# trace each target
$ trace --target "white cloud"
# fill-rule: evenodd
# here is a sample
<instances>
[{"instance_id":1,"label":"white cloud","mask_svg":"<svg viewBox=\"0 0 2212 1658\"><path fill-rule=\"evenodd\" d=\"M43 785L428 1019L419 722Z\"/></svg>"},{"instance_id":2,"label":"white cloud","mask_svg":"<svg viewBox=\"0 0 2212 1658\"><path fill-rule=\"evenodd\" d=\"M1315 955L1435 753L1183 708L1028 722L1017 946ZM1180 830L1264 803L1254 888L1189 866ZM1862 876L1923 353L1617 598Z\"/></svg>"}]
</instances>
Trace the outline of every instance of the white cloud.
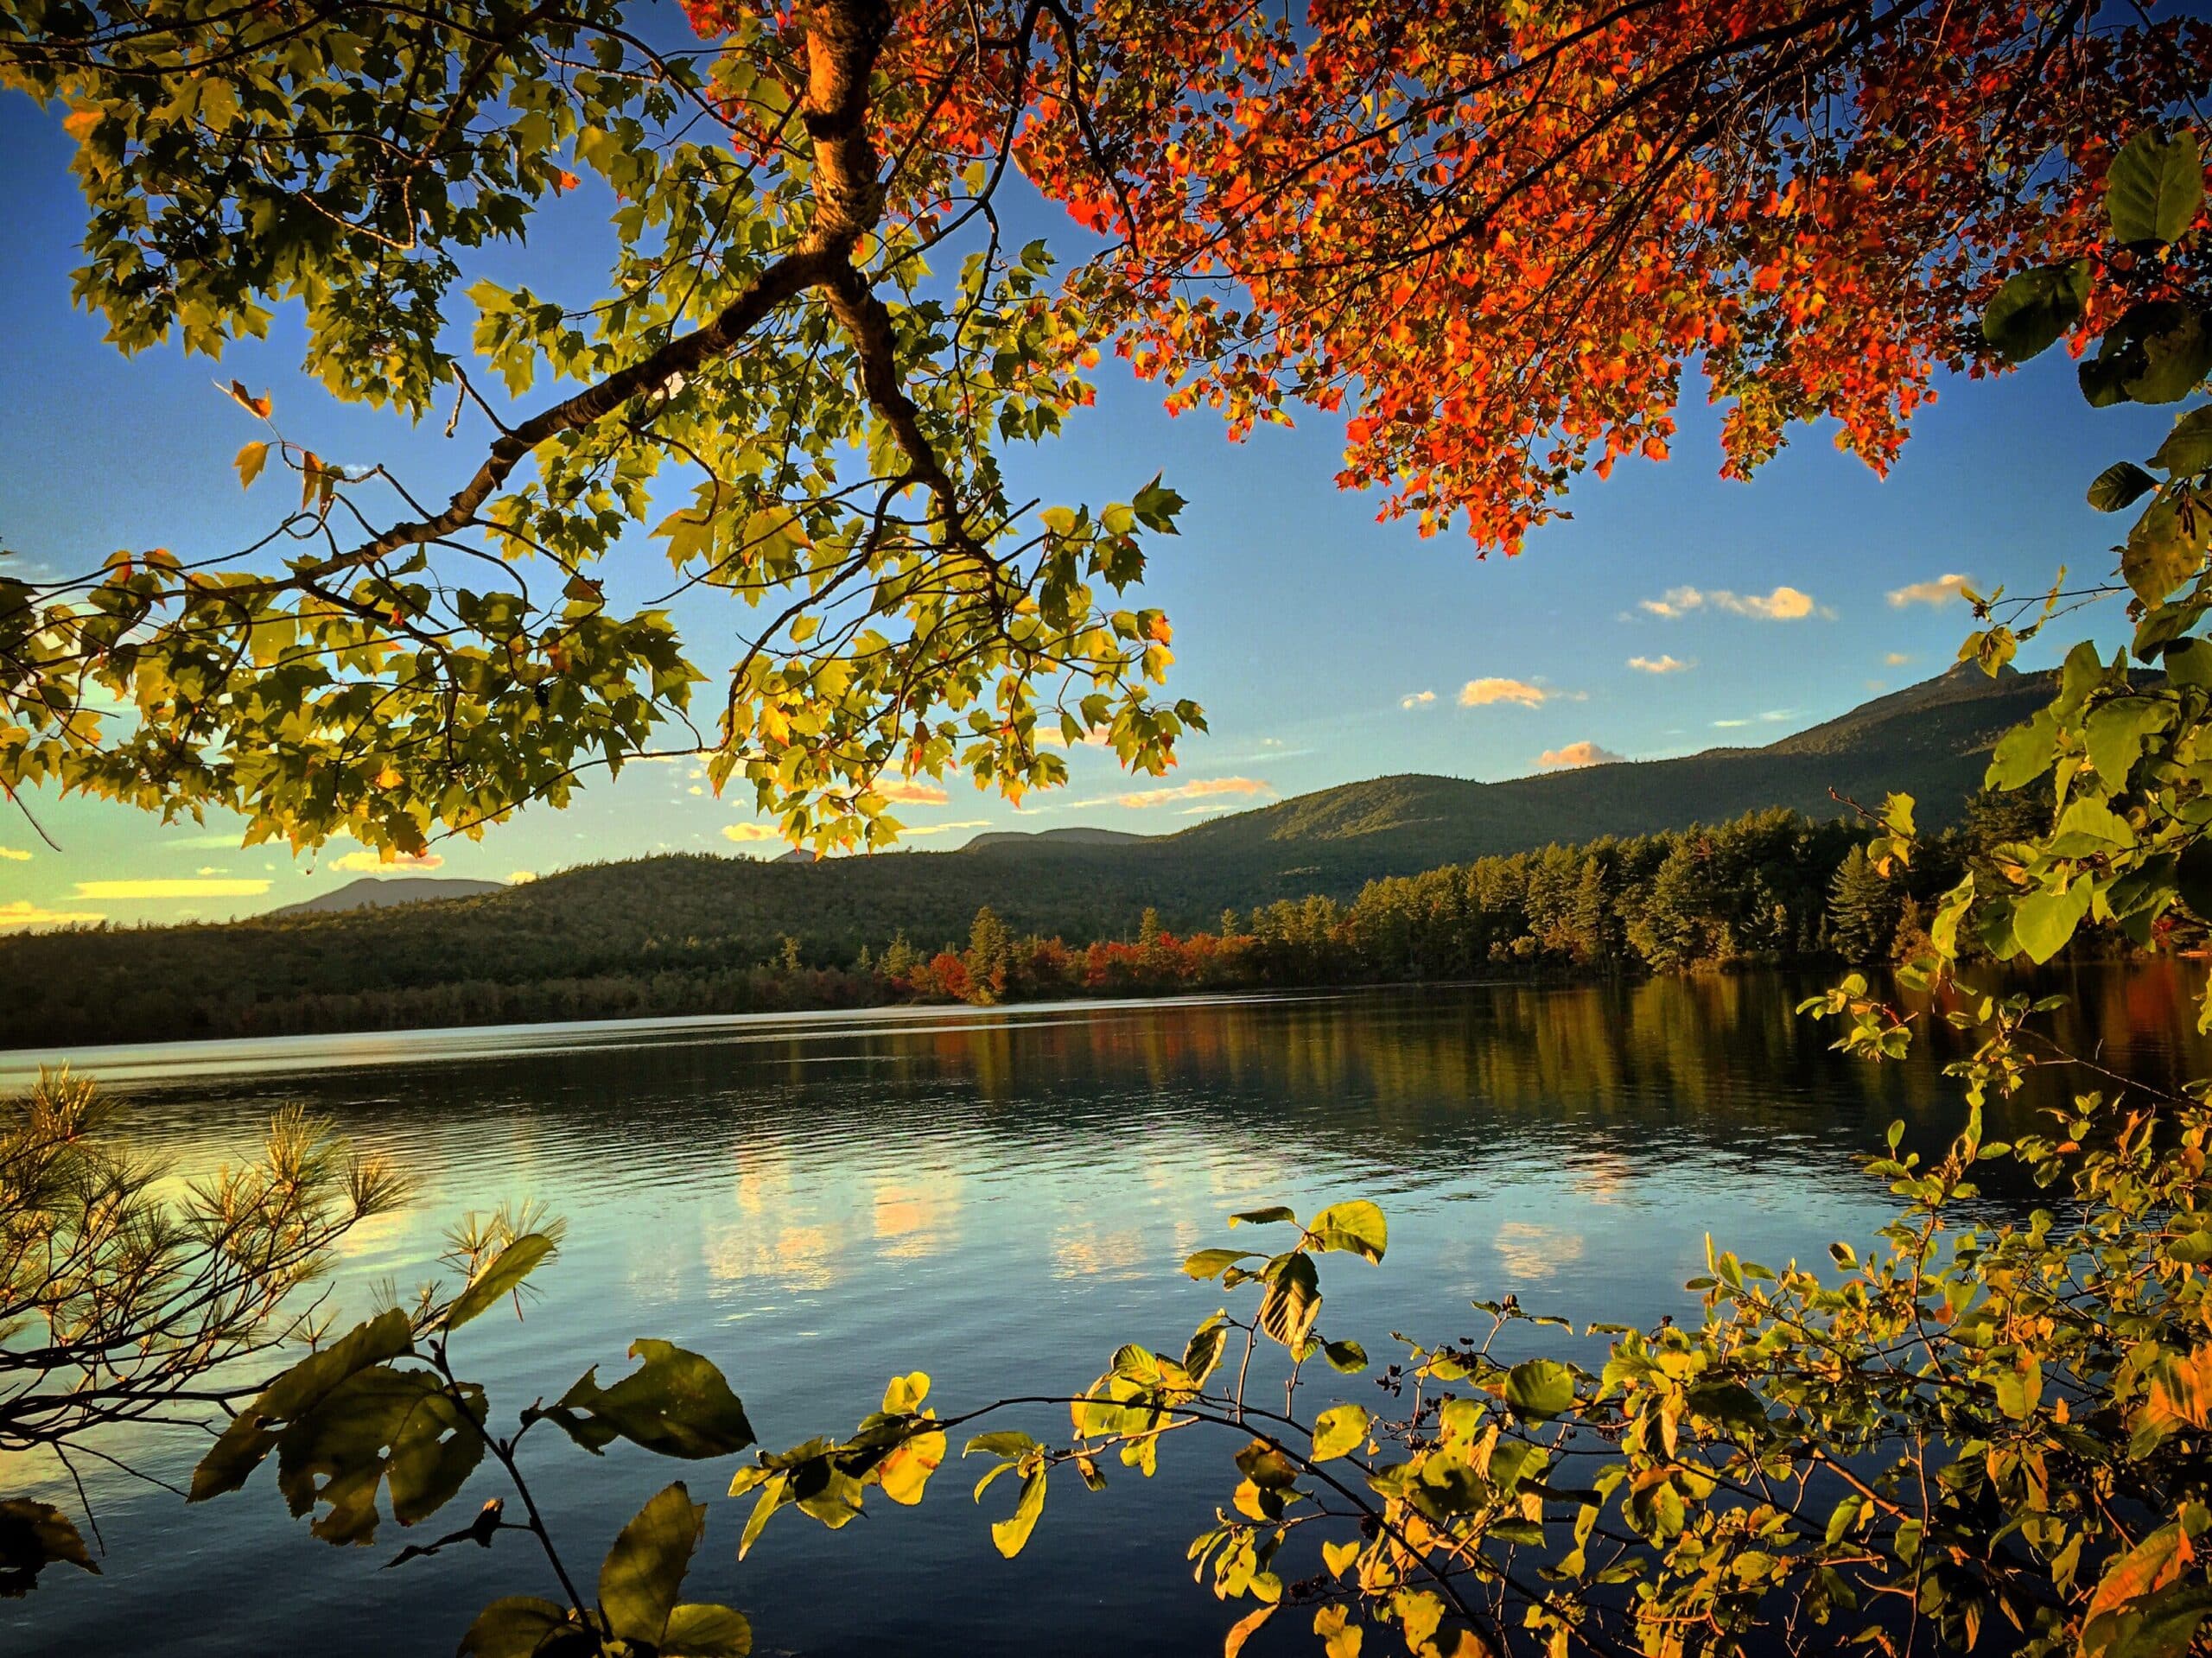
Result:
<instances>
[{"instance_id":1,"label":"white cloud","mask_svg":"<svg viewBox=\"0 0 2212 1658\"><path fill-rule=\"evenodd\" d=\"M537 872L527 869L517 869L509 872L505 878L507 884L514 886L527 884L537 879Z\"/></svg>"},{"instance_id":2,"label":"white cloud","mask_svg":"<svg viewBox=\"0 0 2212 1658\"><path fill-rule=\"evenodd\" d=\"M1747 719L1719 719L1711 722L1714 728L1736 728L1748 726L1753 722Z\"/></svg>"},{"instance_id":3,"label":"white cloud","mask_svg":"<svg viewBox=\"0 0 2212 1658\"><path fill-rule=\"evenodd\" d=\"M687 790L687 795L693 797L703 797L705 791L702 785L694 784L689 786Z\"/></svg>"},{"instance_id":4,"label":"white cloud","mask_svg":"<svg viewBox=\"0 0 2212 1658\"><path fill-rule=\"evenodd\" d=\"M1656 658L1638 655L1628 660L1627 665L1633 670L1654 675L1662 675L1685 671L1694 664L1675 658L1669 654L1664 654Z\"/></svg>"},{"instance_id":5,"label":"white cloud","mask_svg":"<svg viewBox=\"0 0 2212 1658\"><path fill-rule=\"evenodd\" d=\"M1196 780L1179 785L1124 794L1114 797L1114 804L1134 810L1147 809L1181 800L1222 796L1253 796L1276 793L1273 785L1262 780L1241 776Z\"/></svg>"},{"instance_id":6,"label":"white cloud","mask_svg":"<svg viewBox=\"0 0 2212 1658\"><path fill-rule=\"evenodd\" d=\"M721 832L725 839L741 844L779 841L784 838L780 831L772 826L746 823L725 825Z\"/></svg>"},{"instance_id":7,"label":"white cloud","mask_svg":"<svg viewBox=\"0 0 2212 1658\"><path fill-rule=\"evenodd\" d=\"M1564 746L1560 749L1544 751L1537 763L1546 769L1572 769L1622 762L1626 757L1586 740Z\"/></svg>"},{"instance_id":8,"label":"white cloud","mask_svg":"<svg viewBox=\"0 0 2212 1658\"><path fill-rule=\"evenodd\" d=\"M1056 725L1048 727L1040 725L1036 733L1036 740L1039 745L1050 747L1065 748L1070 746L1062 730ZM1093 727L1075 739L1077 745L1087 746L1105 746L1110 740L1110 732L1105 727Z\"/></svg>"},{"instance_id":9,"label":"white cloud","mask_svg":"<svg viewBox=\"0 0 2212 1658\"><path fill-rule=\"evenodd\" d=\"M379 873L413 870L429 870L442 867L444 861L441 854L429 853L415 855L400 855L388 860L378 851L365 850L345 854L333 861L329 866L333 869L358 873Z\"/></svg>"},{"instance_id":10,"label":"white cloud","mask_svg":"<svg viewBox=\"0 0 2212 1658\"><path fill-rule=\"evenodd\" d=\"M105 918L100 912L58 911L46 909L28 900L0 903L0 928L54 926L102 921Z\"/></svg>"},{"instance_id":11,"label":"white cloud","mask_svg":"<svg viewBox=\"0 0 2212 1658\"><path fill-rule=\"evenodd\" d=\"M1433 703L1436 700L1436 693L1433 690L1423 690L1401 698L1400 707L1403 709L1410 710Z\"/></svg>"},{"instance_id":12,"label":"white cloud","mask_svg":"<svg viewBox=\"0 0 2212 1658\"><path fill-rule=\"evenodd\" d=\"M1913 659L1909 653L1893 651L1886 654L1885 657L1885 664L1891 666L1901 666L1910 663Z\"/></svg>"},{"instance_id":13,"label":"white cloud","mask_svg":"<svg viewBox=\"0 0 2212 1658\"><path fill-rule=\"evenodd\" d=\"M1541 706L1551 694L1540 686L1508 677L1489 677L1469 681L1461 689L1457 699L1460 707L1477 707L1507 702L1532 708Z\"/></svg>"},{"instance_id":14,"label":"white cloud","mask_svg":"<svg viewBox=\"0 0 2212 1658\"><path fill-rule=\"evenodd\" d=\"M894 804L937 805L949 804L949 792L943 788L924 782L893 778L877 785L874 791Z\"/></svg>"},{"instance_id":15,"label":"white cloud","mask_svg":"<svg viewBox=\"0 0 2212 1658\"><path fill-rule=\"evenodd\" d=\"M989 820L969 820L933 825L918 829L901 829L902 838L918 838L972 829L984 829L991 826Z\"/></svg>"},{"instance_id":16,"label":"white cloud","mask_svg":"<svg viewBox=\"0 0 2212 1658\"><path fill-rule=\"evenodd\" d=\"M264 879L189 879L118 880L76 882L76 897L86 899L106 900L258 896L269 891L271 882Z\"/></svg>"},{"instance_id":17,"label":"white cloud","mask_svg":"<svg viewBox=\"0 0 2212 1658\"><path fill-rule=\"evenodd\" d=\"M1887 602L1892 608L1903 608L1916 603L1941 607L1963 597L1963 590L1971 578L1961 574L1944 574L1935 580L1911 583L1887 593Z\"/></svg>"},{"instance_id":18,"label":"white cloud","mask_svg":"<svg viewBox=\"0 0 2212 1658\"><path fill-rule=\"evenodd\" d=\"M1811 595L1790 586L1780 585L1766 594L1740 594L1726 590L1703 590L1686 586L1669 589L1661 599L1640 600L1640 609L1662 618L1676 618L1708 607L1742 616L1770 620L1796 620L1812 615L1818 610L1825 616L1830 613L1818 607Z\"/></svg>"},{"instance_id":19,"label":"white cloud","mask_svg":"<svg viewBox=\"0 0 2212 1658\"><path fill-rule=\"evenodd\" d=\"M29 861L34 854L29 850L3 846L0 846L0 860L14 861Z\"/></svg>"}]
</instances>

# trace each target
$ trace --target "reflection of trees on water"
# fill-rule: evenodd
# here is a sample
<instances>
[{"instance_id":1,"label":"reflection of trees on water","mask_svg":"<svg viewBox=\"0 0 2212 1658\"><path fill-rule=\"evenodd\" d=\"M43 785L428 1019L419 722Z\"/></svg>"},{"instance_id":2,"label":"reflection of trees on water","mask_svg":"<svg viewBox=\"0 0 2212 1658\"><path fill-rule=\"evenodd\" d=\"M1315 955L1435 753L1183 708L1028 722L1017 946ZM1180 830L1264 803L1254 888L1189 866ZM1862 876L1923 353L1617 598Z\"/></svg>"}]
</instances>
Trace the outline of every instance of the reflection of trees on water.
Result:
<instances>
[{"instance_id":1,"label":"reflection of trees on water","mask_svg":"<svg viewBox=\"0 0 2212 1658\"><path fill-rule=\"evenodd\" d=\"M1963 1108L1941 1064L1959 1050L1942 1026L1904 1063L1874 1068L1829 1052L1833 1032L1793 1011L1821 981L1745 973L1548 987L1512 983L1312 998L1018 1010L1001 1015L769 1028L751 1025L592 1035L592 1047L530 1049L428 1064L188 1082L153 1094L149 1110L181 1167L211 1166L274 1101L304 1096L362 1138L400 1154L433 1189L468 1202L522 1185L551 1190L588 1168L595 1183L652 1185L694 1176L702 1155L726 1147L740 1212L775 1209L795 1236L765 1256L749 1242L746 1270L817 1285L847 1243L916 1259L957 1228L960 1165L1139 1156L1146 1145L1178 1147L1178 1162L1238 1163L1222 1195L1322 1163L1444 1177L1498 1156L1549 1161L1597 1193L1662 1177L1680 1159L1803 1158L1810 1178L1856 1180L1848 1159L1810 1153L1868 1148L1891 1117L1906 1121L1910 1144L1932 1147L1954 1132ZM2175 963L2082 966L2037 982L2075 998L2053 1025L2061 1039L2114 1069L2161 1084L2189 1073L2193 975ZM2036 1109L2096 1080L2053 1071L2018 1102L1993 1109L1993 1133L2017 1134ZM1185 1185L1163 1201L1211 1200Z\"/></svg>"}]
</instances>

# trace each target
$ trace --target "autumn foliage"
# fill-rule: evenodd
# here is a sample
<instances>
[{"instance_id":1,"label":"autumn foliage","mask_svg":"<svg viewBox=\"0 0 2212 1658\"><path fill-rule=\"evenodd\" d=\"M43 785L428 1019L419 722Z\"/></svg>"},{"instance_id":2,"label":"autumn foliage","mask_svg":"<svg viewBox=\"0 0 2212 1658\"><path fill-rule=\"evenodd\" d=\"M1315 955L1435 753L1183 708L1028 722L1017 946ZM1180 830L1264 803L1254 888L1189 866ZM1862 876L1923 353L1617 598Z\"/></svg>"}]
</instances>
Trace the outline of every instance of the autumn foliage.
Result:
<instances>
[{"instance_id":1,"label":"autumn foliage","mask_svg":"<svg viewBox=\"0 0 2212 1658\"><path fill-rule=\"evenodd\" d=\"M1987 368L1974 318L2006 274L2096 244L2102 180L2120 134L2202 92L2212 78L2212 29L2189 16L2107 18L2084 5L1980 1L1869 8L1802 0L1635 0L1613 7L1434 5L1318 0L1301 20L1243 0L1112 1L1081 9L930 0L901 7L883 56L878 110L891 154L934 154L891 212L933 232L1009 157L1024 177L1109 245L1072 273L1056 305L1071 351L1104 346L1167 388L1171 409L1215 408L1236 435L1306 407L1348 416L1342 485L1382 491L1384 511L1433 530L1458 519L1481 544L1516 552L1580 470L1669 452L1686 373L1727 403L1724 472L1740 478L1776 452L1793 422L1833 419L1839 446L1885 469L1942 371ZM803 29L810 14L696 0L688 10L702 33Z\"/></svg>"}]
</instances>

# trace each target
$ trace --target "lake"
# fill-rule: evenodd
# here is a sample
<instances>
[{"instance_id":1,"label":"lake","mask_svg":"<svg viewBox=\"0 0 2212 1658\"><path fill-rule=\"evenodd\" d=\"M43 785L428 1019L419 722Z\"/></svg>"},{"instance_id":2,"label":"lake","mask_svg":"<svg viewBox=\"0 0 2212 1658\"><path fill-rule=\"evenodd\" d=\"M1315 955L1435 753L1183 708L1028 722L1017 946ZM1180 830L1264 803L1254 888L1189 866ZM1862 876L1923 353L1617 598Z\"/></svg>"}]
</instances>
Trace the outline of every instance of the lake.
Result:
<instances>
[{"instance_id":1,"label":"lake","mask_svg":"<svg viewBox=\"0 0 2212 1658\"><path fill-rule=\"evenodd\" d=\"M596 1363L611 1382L635 1337L669 1338L720 1363L770 1447L852 1427L894 1373L927 1369L939 1409L1086 1386L1124 1339L1174 1351L1223 1294L1177 1272L1189 1250L1224 1241L1230 1210L1369 1197L1389 1212L1391 1247L1381 1268L1328 1258L1321 1328L1388 1360L1391 1331L1464 1337L1484 1323L1467 1302L1510 1291L1533 1310L1643 1323L1694 1312L1707 1232L1751 1260L1819 1259L1830 1239L1871 1240L1888 1199L1853 1163L1902 1117L1912 1144L1939 1145L1961 1115L1933 1052L1878 1070L1826 1051L1834 1032L1790 1011L1821 979L1745 975L1573 987L1490 985L1332 995L473 1030L0 1056L0 1088L19 1088L41 1059L67 1058L133 1102L132 1127L186 1173L246 1152L271 1110L302 1100L410 1171L416 1200L349 1240L338 1293L358 1317L378 1280L419 1282L454 1217L517 1196L544 1199L570 1226L524 1322L487 1316L456 1340L462 1371L488 1383L498 1424ZM1191 1580L1182 1551L1234 1483L1230 1437L1167 1444L1153 1482L1116 1466L1103 1495L1058 1477L1027 1553L1003 1562L987 1530L1012 1504L1010 1483L969 1502L985 1459L941 1470L919 1510L872 1501L865 1519L834 1534L787 1511L741 1566L734 1548L750 1503L721 1497L734 1462L671 1464L620 1445L601 1460L540 1428L524 1443L535 1493L581 1576L646 1496L681 1477L712 1512L685 1595L746 1610L762 1654L1215 1653L1231 1615ZM168 1492L103 1474L91 1493L108 1548L102 1578L54 1567L29 1601L0 1604L0 1650L245 1655L449 1652L479 1606L500 1594L556 1592L526 1538L377 1570L418 1531L450 1529L503 1488L490 1464L429 1528L382 1526L374 1547L332 1549L287 1518L266 1466L242 1492L188 1512ZM2191 1033L2197 966L2078 968L2045 985L2075 995L2064 1032L2114 1069L2163 1083L2210 1067ZM184 1479L198 1447L174 1432L111 1446L169 1479ZM17 1462L0 1488L74 1507L57 1470ZM1329 1376L1303 1403L1374 1398L1370 1380ZM1273 1628L1248 1651L1307 1650L1310 1636ZM1064 1412L1027 1420L1065 1433Z\"/></svg>"}]
</instances>

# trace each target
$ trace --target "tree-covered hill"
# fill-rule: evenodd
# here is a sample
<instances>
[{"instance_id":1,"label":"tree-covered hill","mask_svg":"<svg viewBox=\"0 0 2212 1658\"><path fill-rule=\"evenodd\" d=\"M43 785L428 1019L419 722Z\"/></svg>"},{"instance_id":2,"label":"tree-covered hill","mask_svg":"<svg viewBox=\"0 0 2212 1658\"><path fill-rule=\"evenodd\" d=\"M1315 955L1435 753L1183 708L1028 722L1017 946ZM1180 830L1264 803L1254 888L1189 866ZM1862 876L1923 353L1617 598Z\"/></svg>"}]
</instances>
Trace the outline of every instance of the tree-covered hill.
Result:
<instances>
[{"instance_id":1,"label":"tree-covered hill","mask_svg":"<svg viewBox=\"0 0 2212 1658\"><path fill-rule=\"evenodd\" d=\"M582 867L510 889L445 901L177 927L73 931L0 940L0 975L13 990L0 1014L0 1045L128 1039L191 1027L172 1004L247 1008L276 998L344 997L454 985L516 985L734 972L782 955L788 937L808 964L841 966L901 935L925 951L964 937L978 906L991 905L1010 929L1078 941L1132 936L1147 907L1178 931L1215 925L1222 912L1317 894L1348 899L1370 880L1529 848L1724 821L1759 808L1786 807L1820 819L1838 815L1829 789L1873 804L1894 788L1918 797L1925 825L1953 822L1979 784L1988 745L2050 694L2046 677L2011 675L1996 681L1951 673L1763 749L1719 749L1678 759L1610 765L1490 785L1430 775L1385 778L1327 790L1160 837L1119 840L1059 835L988 837L968 849L798 862L683 854Z\"/></svg>"}]
</instances>

